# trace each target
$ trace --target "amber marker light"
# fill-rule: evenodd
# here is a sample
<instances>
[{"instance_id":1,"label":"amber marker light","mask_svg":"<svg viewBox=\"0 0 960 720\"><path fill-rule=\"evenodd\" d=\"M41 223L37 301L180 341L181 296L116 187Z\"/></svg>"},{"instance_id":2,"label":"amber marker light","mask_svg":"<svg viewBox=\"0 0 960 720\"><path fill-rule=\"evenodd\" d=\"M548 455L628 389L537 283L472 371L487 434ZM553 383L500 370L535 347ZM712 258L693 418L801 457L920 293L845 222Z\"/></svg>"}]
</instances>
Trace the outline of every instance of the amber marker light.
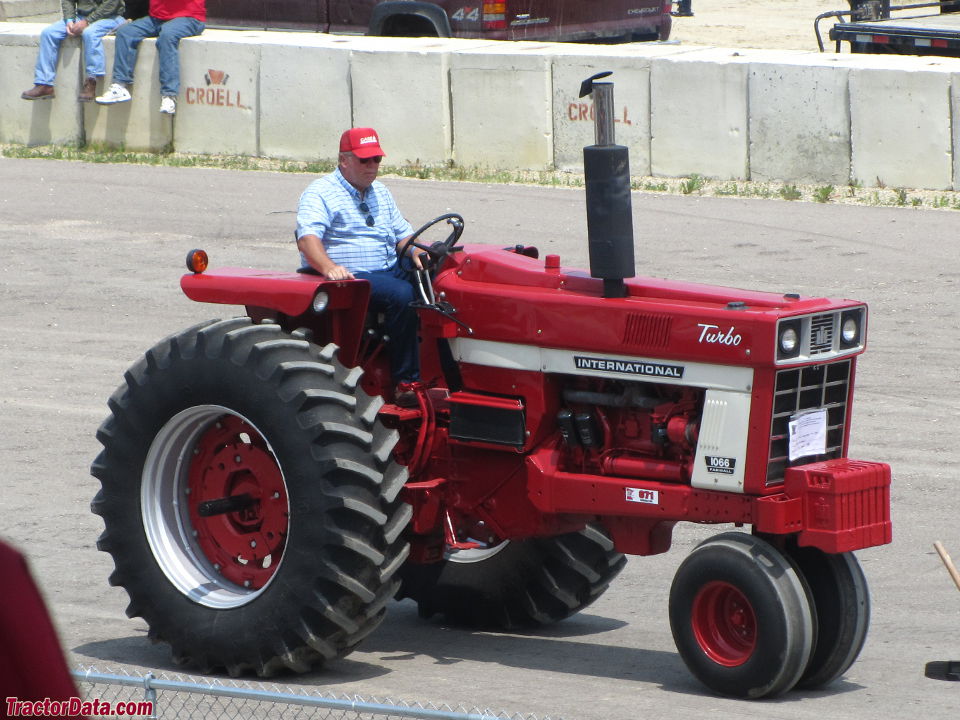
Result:
<instances>
[{"instance_id":1,"label":"amber marker light","mask_svg":"<svg viewBox=\"0 0 960 720\"><path fill-rule=\"evenodd\" d=\"M196 274L204 273L208 266L208 255L203 249L193 249L187 254L186 261L186 265L188 270Z\"/></svg>"}]
</instances>

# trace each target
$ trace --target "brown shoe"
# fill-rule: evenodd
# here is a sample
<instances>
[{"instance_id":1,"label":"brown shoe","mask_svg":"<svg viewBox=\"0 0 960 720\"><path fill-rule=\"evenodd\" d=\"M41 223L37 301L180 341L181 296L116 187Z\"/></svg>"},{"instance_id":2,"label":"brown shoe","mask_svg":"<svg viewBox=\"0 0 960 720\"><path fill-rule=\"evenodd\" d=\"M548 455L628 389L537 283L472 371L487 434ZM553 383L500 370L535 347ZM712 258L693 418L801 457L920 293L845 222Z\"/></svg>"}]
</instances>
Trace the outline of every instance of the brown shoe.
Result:
<instances>
[{"instance_id":1,"label":"brown shoe","mask_svg":"<svg viewBox=\"0 0 960 720\"><path fill-rule=\"evenodd\" d=\"M84 81L81 90L78 95L78 102L89 102L93 100L96 95L97 78L91 77L87 77Z\"/></svg>"},{"instance_id":2,"label":"brown shoe","mask_svg":"<svg viewBox=\"0 0 960 720\"><path fill-rule=\"evenodd\" d=\"M52 85L39 84L35 84L33 88L22 93L20 98L28 100L51 99L55 97L54 89Z\"/></svg>"},{"instance_id":3,"label":"brown shoe","mask_svg":"<svg viewBox=\"0 0 960 720\"><path fill-rule=\"evenodd\" d=\"M417 407L419 403L416 392L413 390L408 388L404 390L405 384L401 383L395 390L394 395L393 404L405 408Z\"/></svg>"}]
</instances>

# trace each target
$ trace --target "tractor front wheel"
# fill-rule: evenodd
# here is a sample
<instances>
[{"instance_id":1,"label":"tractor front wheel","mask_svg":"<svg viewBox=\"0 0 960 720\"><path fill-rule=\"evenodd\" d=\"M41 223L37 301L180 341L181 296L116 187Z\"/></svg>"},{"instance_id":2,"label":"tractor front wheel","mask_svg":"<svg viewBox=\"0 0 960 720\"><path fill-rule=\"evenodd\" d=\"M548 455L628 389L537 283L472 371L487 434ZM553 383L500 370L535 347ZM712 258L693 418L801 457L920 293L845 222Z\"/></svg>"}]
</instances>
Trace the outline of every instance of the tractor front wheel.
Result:
<instances>
[{"instance_id":1,"label":"tractor front wheel","mask_svg":"<svg viewBox=\"0 0 960 720\"><path fill-rule=\"evenodd\" d=\"M799 681L811 656L814 640L814 619L804 584L790 560L765 540L742 533L732 532L719 535L698 545L679 567L670 590L669 616L675 643L682 658L692 673L709 688L720 694L748 698L775 696L791 689Z\"/></svg>"},{"instance_id":2,"label":"tractor front wheel","mask_svg":"<svg viewBox=\"0 0 960 720\"><path fill-rule=\"evenodd\" d=\"M97 546L114 557L111 584L125 587L130 599L127 615L144 617L152 639L170 643L175 660L207 672L224 667L232 676L251 670L264 677L285 669L304 672L330 658L344 655L378 625L400 582L396 573L408 552L402 534L411 510L397 499L407 472L391 459L397 435L376 421L381 399L368 396L359 388L360 371L340 365L334 347L318 348L301 335L240 318L200 325L160 342L126 373L126 381L110 399L111 414L97 433L103 447L91 470L103 485L91 507L106 525Z\"/></svg>"},{"instance_id":3,"label":"tractor front wheel","mask_svg":"<svg viewBox=\"0 0 960 720\"><path fill-rule=\"evenodd\" d=\"M817 621L817 641L809 663L797 687L810 689L827 685L845 672L857 658L863 647L868 630L870 614L870 600L867 582L860 565L853 553L828 554L814 547L793 547L788 549L789 556L807 582Z\"/></svg>"}]
</instances>

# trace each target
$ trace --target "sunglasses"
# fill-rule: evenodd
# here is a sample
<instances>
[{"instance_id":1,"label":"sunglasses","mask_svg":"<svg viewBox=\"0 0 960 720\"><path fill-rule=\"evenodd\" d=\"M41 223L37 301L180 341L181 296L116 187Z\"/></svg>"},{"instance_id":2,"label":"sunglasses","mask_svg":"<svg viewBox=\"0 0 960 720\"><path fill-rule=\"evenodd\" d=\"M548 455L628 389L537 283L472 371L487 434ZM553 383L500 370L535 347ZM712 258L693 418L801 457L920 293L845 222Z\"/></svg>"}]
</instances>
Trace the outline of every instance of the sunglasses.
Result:
<instances>
[{"instance_id":1,"label":"sunglasses","mask_svg":"<svg viewBox=\"0 0 960 720\"><path fill-rule=\"evenodd\" d=\"M365 202L361 202L358 207L361 212L366 214L365 222L368 227L374 227L375 221L370 212L369 206Z\"/></svg>"},{"instance_id":2,"label":"sunglasses","mask_svg":"<svg viewBox=\"0 0 960 720\"><path fill-rule=\"evenodd\" d=\"M357 157L357 159L360 163L365 165L371 162L378 164L383 160L383 156L375 156L367 158L361 158Z\"/></svg>"}]
</instances>

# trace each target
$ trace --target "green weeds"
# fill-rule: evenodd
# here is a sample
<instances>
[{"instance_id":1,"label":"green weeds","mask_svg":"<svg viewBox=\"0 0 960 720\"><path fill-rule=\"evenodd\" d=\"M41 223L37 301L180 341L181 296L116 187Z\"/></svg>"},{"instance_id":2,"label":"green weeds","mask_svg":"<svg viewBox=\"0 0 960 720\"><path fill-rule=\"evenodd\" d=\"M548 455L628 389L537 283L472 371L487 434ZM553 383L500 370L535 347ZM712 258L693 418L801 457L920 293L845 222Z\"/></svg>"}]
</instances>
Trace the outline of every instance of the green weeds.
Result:
<instances>
[{"instance_id":1,"label":"green weeds","mask_svg":"<svg viewBox=\"0 0 960 720\"><path fill-rule=\"evenodd\" d=\"M818 203L841 202L872 206L890 206L960 210L960 192L941 191L936 193L886 187L878 177L876 186L865 189L860 181L852 181L838 192L834 185L813 186L788 183L783 184L742 180L713 180L697 173L681 178L635 176L631 180L631 190L641 192L748 198L778 198L789 201L811 200ZM200 167L239 170L326 174L336 166L332 160L300 161L241 156L198 155L175 153L169 148L161 152L138 152L101 144L90 144L85 146L69 145L44 146L0 145L0 156L12 158L35 158L103 163L134 164L177 167ZM382 167L383 174L420 180L451 181L497 184L521 184L577 188L584 187L583 173L556 170L524 171L467 167L455 164L431 165L417 161L403 165Z\"/></svg>"}]
</instances>

